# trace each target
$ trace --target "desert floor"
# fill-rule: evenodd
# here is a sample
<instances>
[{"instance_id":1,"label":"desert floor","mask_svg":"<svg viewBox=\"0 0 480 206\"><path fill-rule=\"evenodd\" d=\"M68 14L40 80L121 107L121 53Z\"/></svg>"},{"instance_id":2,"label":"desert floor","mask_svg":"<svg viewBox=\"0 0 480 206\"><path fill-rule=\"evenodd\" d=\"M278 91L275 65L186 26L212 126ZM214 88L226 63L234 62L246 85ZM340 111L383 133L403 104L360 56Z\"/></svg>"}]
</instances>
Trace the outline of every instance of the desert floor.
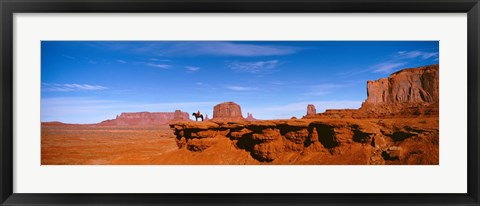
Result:
<instances>
[{"instance_id":1,"label":"desert floor","mask_svg":"<svg viewBox=\"0 0 480 206\"><path fill-rule=\"evenodd\" d=\"M70 165L81 164L154 164L152 161L165 153L173 151L178 149L172 132L167 125L155 127L125 126L124 127L114 126L74 125L42 125L42 156L41 165L61 165L66 164Z\"/></svg>"},{"instance_id":2,"label":"desert floor","mask_svg":"<svg viewBox=\"0 0 480 206\"><path fill-rule=\"evenodd\" d=\"M141 127L143 126L109 126L87 125L54 125L42 124L41 157L41 164L44 165L183 165L214 164L224 165L227 164L259 164L259 162L252 158L249 152L238 150L228 141L218 143L216 148L201 153L193 152L183 149L178 149L173 132L168 125Z\"/></svg>"},{"instance_id":3,"label":"desert floor","mask_svg":"<svg viewBox=\"0 0 480 206\"><path fill-rule=\"evenodd\" d=\"M212 165L245 164L249 165L264 164L308 164L333 165L337 164L344 165L360 165L371 164L372 156L379 148L374 148L368 144L349 144L335 151L319 152L286 153L272 163L260 162L253 158L249 152L239 149L227 138L218 139L215 145L201 152L194 152L184 149L178 149L173 132L168 125L143 127L139 126L118 126L42 124L41 151L41 165L192 165L203 164ZM394 146L404 147L405 159L393 161L385 161L385 164L417 164L422 165L427 164L438 164L439 160L438 155L439 144L438 127L438 118L432 118L416 119L399 119L382 120L384 124L402 126L416 125L421 128L437 131L427 136L421 135L397 142L392 142ZM362 120L375 122L379 120Z\"/></svg>"}]
</instances>

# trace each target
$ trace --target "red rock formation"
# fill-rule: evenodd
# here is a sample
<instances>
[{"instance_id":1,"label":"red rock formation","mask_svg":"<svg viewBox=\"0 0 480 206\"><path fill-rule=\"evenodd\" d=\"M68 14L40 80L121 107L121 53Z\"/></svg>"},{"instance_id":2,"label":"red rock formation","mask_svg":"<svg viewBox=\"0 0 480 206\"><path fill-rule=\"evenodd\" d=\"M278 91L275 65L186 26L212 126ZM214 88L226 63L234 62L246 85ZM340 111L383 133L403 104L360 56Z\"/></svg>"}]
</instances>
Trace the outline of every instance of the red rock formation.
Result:
<instances>
[{"instance_id":1,"label":"red rock formation","mask_svg":"<svg viewBox=\"0 0 480 206\"><path fill-rule=\"evenodd\" d=\"M367 82L367 99L362 105L362 109L372 111L376 109L378 113L387 112L398 112L405 109L407 107L421 107L430 106L438 108L439 94L439 65L431 65L415 68L405 69L394 73L387 78Z\"/></svg>"},{"instance_id":2,"label":"red rock formation","mask_svg":"<svg viewBox=\"0 0 480 206\"><path fill-rule=\"evenodd\" d=\"M387 78L367 82L368 97L360 109L336 109L317 114L313 105L307 106L307 114L303 119L246 121L241 115L240 106L232 102L223 103L214 107L214 120L206 122L180 122L169 124L176 136L177 145L185 151L195 152L202 156L202 152L223 150L230 143L228 147L249 152L252 158L262 163L269 164L428 164L439 164L439 132L438 123L439 81L438 64L411 69L407 69L394 73Z\"/></svg>"},{"instance_id":3,"label":"red rock formation","mask_svg":"<svg viewBox=\"0 0 480 206\"><path fill-rule=\"evenodd\" d=\"M189 116L188 113L184 112L183 112L180 110L175 110L174 115L173 121L182 121L189 120Z\"/></svg>"},{"instance_id":4,"label":"red rock formation","mask_svg":"<svg viewBox=\"0 0 480 206\"><path fill-rule=\"evenodd\" d=\"M176 122L169 125L174 132L179 148L198 153L199 158L207 150L219 151L231 148L249 152L252 158L262 163L285 164L300 163L304 161L310 164L438 164L438 118L427 118L423 119L394 119L381 121L365 119L360 120L352 119L309 119L287 120L229 121L188 122ZM222 142L228 141L227 148ZM224 145L216 147L220 144Z\"/></svg>"},{"instance_id":5,"label":"red rock formation","mask_svg":"<svg viewBox=\"0 0 480 206\"><path fill-rule=\"evenodd\" d=\"M338 119L349 118L353 118L358 117L355 115L359 112L358 111L357 109L326 109L325 112L317 114L315 117L316 118L323 118Z\"/></svg>"},{"instance_id":6,"label":"red rock formation","mask_svg":"<svg viewBox=\"0 0 480 206\"><path fill-rule=\"evenodd\" d=\"M439 105L439 65L430 65L416 68L405 69L391 74L388 78L384 78L374 81L367 81L367 98L360 109L327 109L324 113L320 113L315 115L308 115L310 107L307 110L307 115L303 117L308 119L325 118L334 118L338 119L343 118L383 118L406 117L433 116L438 116Z\"/></svg>"},{"instance_id":7,"label":"red rock formation","mask_svg":"<svg viewBox=\"0 0 480 206\"><path fill-rule=\"evenodd\" d=\"M40 124L45 125L67 125L67 124L62 122L56 121L53 121L49 122L43 122Z\"/></svg>"},{"instance_id":8,"label":"red rock formation","mask_svg":"<svg viewBox=\"0 0 480 206\"><path fill-rule=\"evenodd\" d=\"M189 116L187 112L183 112L179 110L174 111L176 112L136 112L122 113L114 119L104 121L98 124L103 125L117 125L121 126L138 125L154 125L167 124L173 121L190 121Z\"/></svg>"},{"instance_id":9,"label":"red rock formation","mask_svg":"<svg viewBox=\"0 0 480 206\"><path fill-rule=\"evenodd\" d=\"M309 116L313 116L317 114L316 110L315 105L311 104L308 104L307 109L307 114L305 115Z\"/></svg>"},{"instance_id":10,"label":"red rock formation","mask_svg":"<svg viewBox=\"0 0 480 206\"><path fill-rule=\"evenodd\" d=\"M225 102L215 105L213 111L213 120L242 120L244 119L241 112L241 106L233 102Z\"/></svg>"},{"instance_id":11,"label":"red rock formation","mask_svg":"<svg viewBox=\"0 0 480 206\"><path fill-rule=\"evenodd\" d=\"M253 121L258 120L253 117L252 113L247 113L247 117L246 120L249 121Z\"/></svg>"}]
</instances>

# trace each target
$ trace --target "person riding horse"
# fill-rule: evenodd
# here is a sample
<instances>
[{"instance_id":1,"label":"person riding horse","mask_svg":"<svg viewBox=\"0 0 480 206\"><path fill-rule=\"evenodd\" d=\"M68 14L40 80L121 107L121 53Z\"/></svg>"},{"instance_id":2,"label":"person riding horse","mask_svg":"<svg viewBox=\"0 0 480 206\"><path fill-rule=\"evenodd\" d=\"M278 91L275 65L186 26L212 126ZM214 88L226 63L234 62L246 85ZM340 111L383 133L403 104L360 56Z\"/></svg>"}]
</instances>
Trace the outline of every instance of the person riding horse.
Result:
<instances>
[{"instance_id":1,"label":"person riding horse","mask_svg":"<svg viewBox=\"0 0 480 206\"><path fill-rule=\"evenodd\" d=\"M192 113L192 116L195 116L196 120L197 122L199 117L200 119L201 117L201 121L204 121L203 115L201 114L199 110L195 113Z\"/></svg>"}]
</instances>

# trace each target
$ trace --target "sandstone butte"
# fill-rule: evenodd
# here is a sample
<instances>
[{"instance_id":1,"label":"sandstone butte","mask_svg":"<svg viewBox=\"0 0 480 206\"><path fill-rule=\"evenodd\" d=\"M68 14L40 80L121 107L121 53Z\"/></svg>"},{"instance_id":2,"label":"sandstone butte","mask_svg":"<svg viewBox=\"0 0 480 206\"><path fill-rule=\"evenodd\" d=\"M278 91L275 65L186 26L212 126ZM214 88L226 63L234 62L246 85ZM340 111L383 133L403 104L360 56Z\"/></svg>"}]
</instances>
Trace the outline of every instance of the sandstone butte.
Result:
<instances>
[{"instance_id":1,"label":"sandstone butte","mask_svg":"<svg viewBox=\"0 0 480 206\"><path fill-rule=\"evenodd\" d=\"M327 110L322 113L316 113L314 105L308 105L306 114L302 119L270 120L259 120L249 121L242 116L240 105L232 102L221 103L215 106L212 119L204 122L174 121L169 126L173 130L179 150L170 155L185 155L192 159L188 161L192 164L338 164L439 164L439 127L438 114L439 92L439 65L429 65L424 67L404 69L392 74L387 78L367 82L367 98L359 109Z\"/></svg>"},{"instance_id":2,"label":"sandstone butte","mask_svg":"<svg viewBox=\"0 0 480 206\"><path fill-rule=\"evenodd\" d=\"M212 120L244 120L242 114L240 105L237 104L233 102L225 102L214 106L213 111L213 116Z\"/></svg>"},{"instance_id":3,"label":"sandstone butte","mask_svg":"<svg viewBox=\"0 0 480 206\"><path fill-rule=\"evenodd\" d=\"M258 119L254 118L252 113L247 113L247 117L246 120L250 121L254 121Z\"/></svg>"},{"instance_id":4,"label":"sandstone butte","mask_svg":"<svg viewBox=\"0 0 480 206\"><path fill-rule=\"evenodd\" d=\"M129 126L136 125L141 126L154 125L167 124L173 121L190 121L188 112L182 112L181 110L177 110L174 112L129 112L131 113L125 112L120 114L114 119L110 120L106 120L98 124L104 126Z\"/></svg>"}]
</instances>

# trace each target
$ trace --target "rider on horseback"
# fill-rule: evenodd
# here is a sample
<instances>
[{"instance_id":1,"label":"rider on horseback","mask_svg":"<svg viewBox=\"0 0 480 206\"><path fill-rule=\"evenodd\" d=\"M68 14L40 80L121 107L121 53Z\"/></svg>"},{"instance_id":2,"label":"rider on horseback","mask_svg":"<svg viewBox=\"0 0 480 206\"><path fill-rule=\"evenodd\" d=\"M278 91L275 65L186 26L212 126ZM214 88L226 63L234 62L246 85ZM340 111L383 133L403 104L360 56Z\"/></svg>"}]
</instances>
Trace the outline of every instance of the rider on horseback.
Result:
<instances>
[{"instance_id":1,"label":"rider on horseback","mask_svg":"<svg viewBox=\"0 0 480 206\"><path fill-rule=\"evenodd\" d=\"M200 118L202 122L204 120L203 115L199 113L201 112L199 110L196 112L192 113L192 116L195 116L197 122L198 120L198 118Z\"/></svg>"}]
</instances>

